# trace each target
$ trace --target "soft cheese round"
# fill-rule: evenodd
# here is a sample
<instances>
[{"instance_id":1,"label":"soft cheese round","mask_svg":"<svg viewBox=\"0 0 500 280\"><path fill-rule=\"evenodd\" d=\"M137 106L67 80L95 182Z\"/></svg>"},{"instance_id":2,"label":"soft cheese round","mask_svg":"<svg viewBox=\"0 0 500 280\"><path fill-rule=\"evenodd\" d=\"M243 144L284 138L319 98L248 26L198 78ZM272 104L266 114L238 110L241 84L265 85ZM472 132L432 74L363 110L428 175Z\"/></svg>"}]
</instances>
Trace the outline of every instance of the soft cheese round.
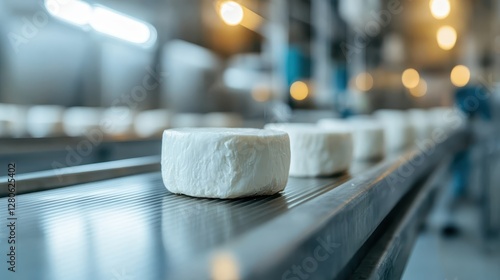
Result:
<instances>
[{"instance_id":1,"label":"soft cheese round","mask_svg":"<svg viewBox=\"0 0 500 280\"><path fill-rule=\"evenodd\" d=\"M135 117L137 113L133 110L125 106L114 106L104 110L100 124L101 129L105 134L113 137L117 136L119 137L124 136L128 136L133 134L133 126Z\"/></svg>"},{"instance_id":2,"label":"soft cheese round","mask_svg":"<svg viewBox=\"0 0 500 280\"><path fill-rule=\"evenodd\" d=\"M243 124L243 118L238 114L234 113L212 112L213 113L209 113L204 116L204 126L209 127L233 127L231 128L241 127Z\"/></svg>"},{"instance_id":3,"label":"soft cheese round","mask_svg":"<svg viewBox=\"0 0 500 280\"><path fill-rule=\"evenodd\" d=\"M63 124L65 133L69 136L76 137L83 136L92 131L100 130L101 121L103 114L103 108L87 107L72 107L67 109L64 114Z\"/></svg>"},{"instance_id":4,"label":"soft cheese round","mask_svg":"<svg viewBox=\"0 0 500 280\"><path fill-rule=\"evenodd\" d=\"M431 138L432 130L431 122L433 121L428 115L427 111L423 109L409 109L407 112L409 120L412 124L415 130L415 135L417 142L420 141L427 140Z\"/></svg>"},{"instance_id":5,"label":"soft cheese round","mask_svg":"<svg viewBox=\"0 0 500 280\"><path fill-rule=\"evenodd\" d=\"M183 194L196 197L221 198L233 198L262 195L271 195L282 191L286 186L290 164L290 143L288 135L283 132L258 129L232 128L182 128L165 130L163 136L161 165L163 181L167 189L172 193Z\"/></svg>"},{"instance_id":6,"label":"soft cheese round","mask_svg":"<svg viewBox=\"0 0 500 280\"><path fill-rule=\"evenodd\" d=\"M44 137L59 136L63 134L63 116L65 108L61 106L53 105L39 105L28 108L26 121L28 133L33 137L39 138Z\"/></svg>"},{"instance_id":7,"label":"soft cheese round","mask_svg":"<svg viewBox=\"0 0 500 280\"><path fill-rule=\"evenodd\" d=\"M158 109L154 110L150 110L144 111L139 113L135 119L134 123L134 127L135 133L139 136L144 138L156 136L161 136L162 132L166 129L171 128L172 117L172 113L165 109Z\"/></svg>"},{"instance_id":8,"label":"soft cheese round","mask_svg":"<svg viewBox=\"0 0 500 280\"><path fill-rule=\"evenodd\" d=\"M384 129L385 139L385 148L387 152L398 152L403 150L414 144L415 140L415 131L414 127L410 121L407 114L403 111L397 110L384 109L375 112L375 115L382 124Z\"/></svg>"},{"instance_id":9,"label":"soft cheese round","mask_svg":"<svg viewBox=\"0 0 500 280\"><path fill-rule=\"evenodd\" d=\"M27 127L26 120L28 109L28 107L22 105L8 104L4 104L0 103L0 137L19 137L26 136L27 132Z\"/></svg>"},{"instance_id":10,"label":"soft cheese round","mask_svg":"<svg viewBox=\"0 0 500 280\"><path fill-rule=\"evenodd\" d=\"M266 124L265 129L287 132L290 136L291 156L290 176L302 177L325 176L331 175L348 170L352 161L352 134L347 130L342 128L338 129L322 129L312 124L301 124L283 123L281 124Z\"/></svg>"},{"instance_id":11,"label":"soft cheese round","mask_svg":"<svg viewBox=\"0 0 500 280\"><path fill-rule=\"evenodd\" d=\"M343 120L337 119L322 119L318 121L318 126L327 129L332 129L343 128L352 132L353 142L353 157L357 160L366 160L384 157L384 129L378 121L364 118L354 118L352 119L347 119Z\"/></svg>"}]
</instances>

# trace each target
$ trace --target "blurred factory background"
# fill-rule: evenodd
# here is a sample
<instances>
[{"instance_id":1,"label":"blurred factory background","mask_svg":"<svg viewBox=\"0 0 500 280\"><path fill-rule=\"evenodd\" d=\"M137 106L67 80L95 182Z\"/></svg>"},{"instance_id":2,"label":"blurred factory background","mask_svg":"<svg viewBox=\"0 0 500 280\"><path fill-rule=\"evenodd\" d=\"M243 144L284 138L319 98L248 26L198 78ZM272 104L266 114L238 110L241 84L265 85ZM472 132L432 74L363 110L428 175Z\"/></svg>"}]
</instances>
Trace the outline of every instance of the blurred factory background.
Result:
<instances>
[{"instance_id":1,"label":"blurred factory background","mask_svg":"<svg viewBox=\"0 0 500 280\"><path fill-rule=\"evenodd\" d=\"M294 109L324 109L339 113L368 113L378 108L397 108L449 106L453 103L453 92L468 83L486 83L493 87L500 41L496 37L498 3L493 1L407 1L356 0L352 1L194 1L95 1L31 0L27 1L3 1L1 8L1 102L23 105L45 105L105 107L122 105L134 110L166 108L178 113L237 112L247 118L262 118L269 104L276 102L284 103Z\"/></svg>"},{"instance_id":2,"label":"blurred factory background","mask_svg":"<svg viewBox=\"0 0 500 280\"><path fill-rule=\"evenodd\" d=\"M263 123L289 121L314 122L321 117L344 117L371 113L379 109L427 109L456 106L456 94L462 89L478 87L485 92L489 125L478 124L478 134L492 134L497 129L500 71L500 2L492 0L241 0L230 1L220 0L5 0L0 2L0 110L1 164L14 160L21 163L18 172L28 172L157 154L161 132L169 127L262 127ZM450 242L440 231L444 220L440 211L433 214L429 228L419 239L403 279L474 279L496 279L500 274L498 250L485 254L492 245L485 242L471 213L479 210L472 208L459 223L464 234ZM82 137L90 140L90 156L70 157L86 149L78 146ZM473 180L479 180L481 173L471 166ZM32 138L40 138L34 148Z\"/></svg>"}]
</instances>

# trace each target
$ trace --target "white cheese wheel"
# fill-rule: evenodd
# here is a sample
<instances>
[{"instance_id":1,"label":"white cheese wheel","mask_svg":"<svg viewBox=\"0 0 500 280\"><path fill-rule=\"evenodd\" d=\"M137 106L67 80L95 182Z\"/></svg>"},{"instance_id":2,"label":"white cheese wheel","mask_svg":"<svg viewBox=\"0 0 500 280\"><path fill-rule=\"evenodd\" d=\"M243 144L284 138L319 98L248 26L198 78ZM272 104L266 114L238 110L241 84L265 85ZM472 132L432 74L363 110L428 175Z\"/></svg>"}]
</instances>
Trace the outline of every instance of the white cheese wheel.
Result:
<instances>
[{"instance_id":1,"label":"white cheese wheel","mask_svg":"<svg viewBox=\"0 0 500 280\"><path fill-rule=\"evenodd\" d=\"M64 121L63 119L64 130L67 135L74 137L83 136L90 132L94 130L100 130L100 123L103 116L103 108L83 107L73 107L67 109L64 114Z\"/></svg>"},{"instance_id":2,"label":"white cheese wheel","mask_svg":"<svg viewBox=\"0 0 500 280\"><path fill-rule=\"evenodd\" d=\"M6 137L10 136L9 126L9 122L6 120L4 120L0 119L0 137Z\"/></svg>"},{"instance_id":3,"label":"white cheese wheel","mask_svg":"<svg viewBox=\"0 0 500 280\"><path fill-rule=\"evenodd\" d=\"M409 147L414 144L415 140L415 132L413 126L409 120L407 115L404 111L384 109L384 110L375 111L375 115L382 124L384 129L385 141L385 148L386 152L398 152L403 150Z\"/></svg>"},{"instance_id":4,"label":"white cheese wheel","mask_svg":"<svg viewBox=\"0 0 500 280\"><path fill-rule=\"evenodd\" d=\"M110 107L104 111L100 125L103 132L108 135L120 137L121 136L128 136L133 134L133 126L136 112L127 107L121 106L114 107Z\"/></svg>"},{"instance_id":5,"label":"white cheese wheel","mask_svg":"<svg viewBox=\"0 0 500 280\"><path fill-rule=\"evenodd\" d=\"M205 123L203 114L193 113L178 113L173 116L172 121L172 127L174 128L195 127L204 127Z\"/></svg>"},{"instance_id":6,"label":"white cheese wheel","mask_svg":"<svg viewBox=\"0 0 500 280\"><path fill-rule=\"evenodd\" d=\"M301 124L284 123L280 124L269 124L265 125L265 129L288 132L290 138L291 156L290 176L302 177L325 176L336 174L348 170L352 161L352 133L344 129L323 129L311 124Z\"/></svg>"},{"instance_id":7,"label":"white cheese wheel","mask_svg":"<svg viewBox=\"0 0 500 280\"><path fill-rule=\"evenodd\" d=\"M166 130L163 135L161 166L163 181L167 189L172 193L183 194L196 197L221 198L234 198L261 195L271 195L282 191L286 186L290 164L290 143L288 135L284 132L256 129L230 128L186 128Z\"/></svg>"},{"instance_id":8,"label":"white cheese wheel","mask_svg":"<svg viewBox=\"0 0 500 280\"><path fill-rule=\"evenodd\" d=\"M432 130L439 130L440 133L449 133L457 129L464 127L466 124L467 119L465 114L457 108L453 107L437 107L429 110L429 117L431 120Z\"/></svg>"},{"instance_id":9,"label":"white cheese wheel","mask_svg":"<svg viewBox=\"0 0 500 280\"><path fill-rule=\"evenodd\" d=\"M214 113L209 113L204 116L204 123L206 127L240 127L243 125L243 121L242 117L238 114L233 113L229 113L213 112Z\"/></svg>"},{"instance_id":10,"label":"white cheese wheel","mask_svg":"<svg viewBox=\"0 0 500 280\"><path fill-rule=\"evenodd\" d=\"M28 109L27 107L21 105L9 104L0 104L0 137L19 137L26 136L27 132L27 127L26 120Z\"/></svg>"},{"instance_id":11,"label":"white cheese wheel","mask_svg":"<svg viewBox=\"0 0 500 280\"><path fill-rule=\"evenodd\" d=\"M36 105L38 106L33 106L28 110L26 120L28 133L33 137L39 138L44 137L59 136L63 135L63 116L65 108L60 106L54 105Z\"/></svg>"},{"instance_id":12,"label":"white cheese wheel","mask_svg":"<svg viewBox=\"0 0 500 280\"><path fill-rule=\"evenodd\" d=\"M334 119L323 119L317 122L320 127L330 129L343 128L352 132L353 142L353 157L357 160L366 160L380 158L384 156L384 130L381 124L375 120L363 118L355 118L346 120Z\"/></svg>"},{"instance_id":13,"label":"white cheese wheel","mask_svg":"<svg viewBox=\"0 0 500 280\"><path fill-rule=\"evenodd\" d=\"M429 139L431 136L432 131L432 127L430 123L432 121L428 116L426 110L420 109L411 109L407 111L407 112L409 120L413 126L415 130L415 136L417 141L421 141Z\"/></svg>"},{"instance_id":14,"label":"white cheese wheel","mask_svg":"<svg viewBox=\"0 0 500 280\"><path fill-rule=\"evenodd\" d=\"M164 130L170 128L172 120L172 116L171 112L165 109L157 109L155 110L151 110L140 112L137 116L134 123L134 127L135 133L139 136L144 138L156 136L160 136Z\"/></svg>"}]
</instances>

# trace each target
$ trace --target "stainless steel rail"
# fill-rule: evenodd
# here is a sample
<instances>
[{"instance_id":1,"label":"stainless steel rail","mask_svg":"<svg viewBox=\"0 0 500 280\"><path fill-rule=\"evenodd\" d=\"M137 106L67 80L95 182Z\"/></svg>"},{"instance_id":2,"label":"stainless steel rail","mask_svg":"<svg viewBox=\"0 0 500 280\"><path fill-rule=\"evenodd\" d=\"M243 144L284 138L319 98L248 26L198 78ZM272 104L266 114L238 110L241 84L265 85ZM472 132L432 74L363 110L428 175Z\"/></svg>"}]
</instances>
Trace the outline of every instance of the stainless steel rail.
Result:
<instances>
[{"instance_id":1,"label":"stainless steel rail","mask_svg":"<svg viewBox=\"0 0 500 280\"><path fill-rule=\"evenodd\" d=\"M350 278L353 279L370 279L374 280L379 279L401 279L407 261L411 253L412 248L418 236L419 230L425 219L437 195L437 192L441 184L449 174L449 165L451 162L451 156L448 156L428 178L413 190L403 199L398 204L387 218L386 224L382 227L383 231L380 237L370 247L370 251L366 253L357 269Z\"/></svg>"},{"instance_id":2,"label":"stainless steel rail","mask_svg":"<svg viewBox=\"0 0 500 280\"><path fill-rule=\"evenodd\" d=\"M17 194L22 194L58 188L76 184L79 184L104 180L125 176L150 172L160 171L160 156L151 156L147 157L128 159L116 161L92 164L87 165L63 168L24 174L16 176L16 180ZM8 177L0 177L0 197L4 197L8 195Z\"/></svg>"}]
</instances>

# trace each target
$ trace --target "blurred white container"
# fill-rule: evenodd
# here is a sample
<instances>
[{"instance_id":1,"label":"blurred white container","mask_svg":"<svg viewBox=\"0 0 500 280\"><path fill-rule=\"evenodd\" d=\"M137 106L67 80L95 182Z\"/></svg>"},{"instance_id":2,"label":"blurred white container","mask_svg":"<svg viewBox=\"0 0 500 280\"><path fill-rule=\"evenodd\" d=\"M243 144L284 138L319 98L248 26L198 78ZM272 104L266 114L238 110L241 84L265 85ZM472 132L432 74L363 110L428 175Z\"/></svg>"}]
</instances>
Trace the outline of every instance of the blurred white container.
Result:
<instances>
[{"instance_id":1,"label":"blurred white container","mask_svg":"<svg viewBox=\"0 0 500 280\"><path fill-rule=\"evenodd\" d=\"M33 137L40 138L44 137L59 136L63 135L63 119L65 108L61 106L53 105L36 105L28 109L27 116L26 120L28 133Z\"/></svg>"},{"instance_id":2,"label":"blurred white container","mask_svg":"<svg viewBox=\"0 0 500 280\"><path fill-rule=\"evenodd\" d=\"M138 113L135 119L134 123L134 127L135 133L139 136L144 138L156 136L161 136L164 130L170 128L172 124L172 114L169 110L163 109L158 109L156 110L149 110Z\"/></svg>"},{"instance_id":3,"label":"blurred white container","mask_svg":"<svg viewBox=\"0 0 500 280\"><path fill-rule=\"evenodd\" d=\"M329 129L338 128L343 128L352 132L353 142L353 157L357 160L366 160L380 158L384 156L385 143L384 140L384 130L380 122L374 119L362 117L355 117L357 118L345 119L334 119L330 118L326 119L322 119L318 121L318 126Z\"/></svg>"},{"instance_id":4,"label":"blurred white container","mask_svg":"<svg viewBox=\"0 0 500 280\"><path fill-rule=\"evenodd\" d=\"M104 108L82 107L73 107L67 109L64 114L63 124L65 133L69 136L75 137L82 136L89 132L93 130L100 129L100 123L103 116Z\"/></svg>"}]
</instances>

